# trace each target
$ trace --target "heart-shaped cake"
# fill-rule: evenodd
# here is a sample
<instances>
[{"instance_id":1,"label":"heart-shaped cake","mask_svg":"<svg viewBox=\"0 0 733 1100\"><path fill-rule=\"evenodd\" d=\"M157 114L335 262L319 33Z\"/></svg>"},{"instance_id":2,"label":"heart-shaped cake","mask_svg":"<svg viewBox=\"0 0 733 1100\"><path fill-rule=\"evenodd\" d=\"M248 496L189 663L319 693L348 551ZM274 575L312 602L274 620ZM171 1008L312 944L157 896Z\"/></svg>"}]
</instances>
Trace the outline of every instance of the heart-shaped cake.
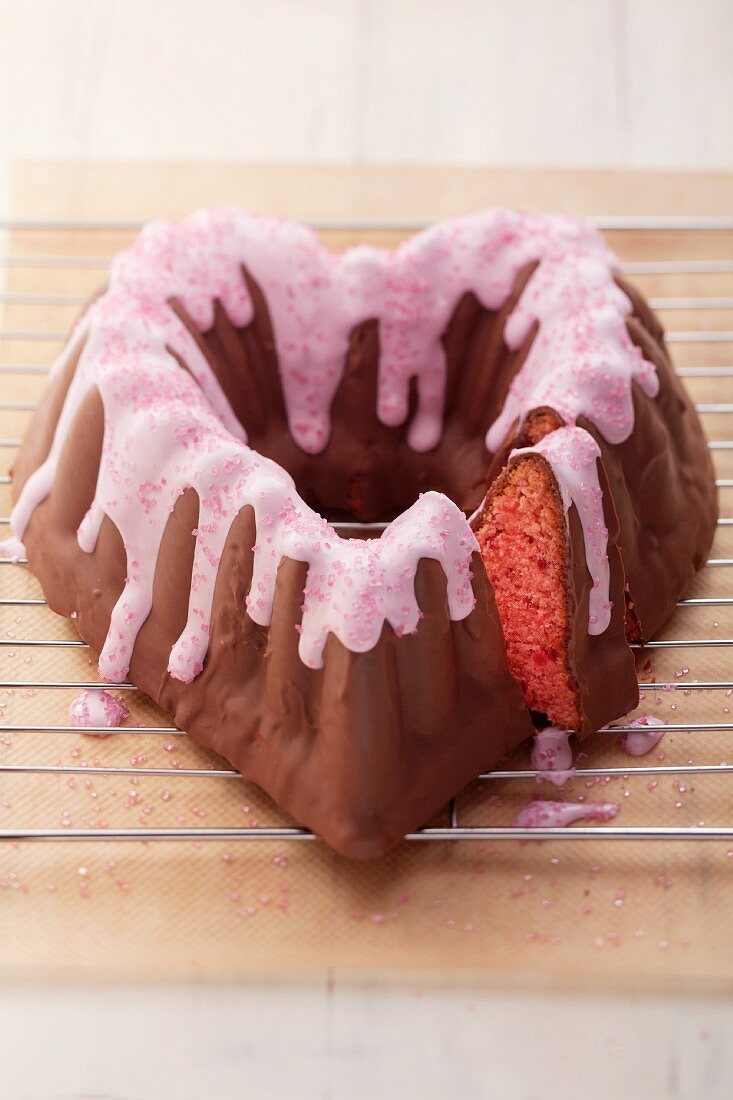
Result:
<instances>
[{"instance_id":1,"label":"heart-shaped cake","mask_svg":"<svg viewBox=\"0 0 733 1100\"><path fill-rule=\"evenodd\" d=\"M100 675L113 683L129 677L199 742L215 750L340 852L361 858L378 854L423 823L476 774L494 765L548 720L584 736L634 707L639 696L629 641L643 641L659 629L708 553L718 509L712 468L698 416L670 366L660 326L641 298L618 277L614 258L593 228L566 217L542 217L495 209L437 224L392 251L363 246L333 255L303 226L223 208L149 226L113 263L107 288L84 312L58 362L13 471L13 527L53 609L72 618L80 634L99 654Z\"/></svg>"}]
</instances>

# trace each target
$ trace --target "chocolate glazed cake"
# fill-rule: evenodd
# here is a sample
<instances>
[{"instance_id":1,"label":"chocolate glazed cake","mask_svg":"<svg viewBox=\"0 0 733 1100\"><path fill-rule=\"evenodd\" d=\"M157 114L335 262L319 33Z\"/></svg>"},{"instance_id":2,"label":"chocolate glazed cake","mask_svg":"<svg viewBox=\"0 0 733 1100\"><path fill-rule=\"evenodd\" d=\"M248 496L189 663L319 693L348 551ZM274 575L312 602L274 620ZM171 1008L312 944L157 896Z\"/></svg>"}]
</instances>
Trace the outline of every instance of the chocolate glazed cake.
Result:
<instances>
[{"instance_id":1,"label":"chocolate glazed cake","mask_svg":"<svg viewBox=\"0 0 733 1100\"><path fill-rule=\"evenodd\" d=\"M219 209L176 223L152 223L112 266L108 290L86 309L58 362L13 471L13 527L53 609L69 617L100 657L100 674L112 683L129 677L197 741L217 751L337 850L354 857L377 856L424 822L477 773L496 764L549 719L586 735L636 705L637 687L628 639L647 639L661 626L708 553L717 513L713 473L699 421L669 364L660 327L640 298L615 276L614 260L593 230L568 218L541 218L496 209L437 225L392 252L362 246L335 257L301 226ZM341 538L330 524L337 521L391 521L379 538Z\"/></svg>"}]
</instances>

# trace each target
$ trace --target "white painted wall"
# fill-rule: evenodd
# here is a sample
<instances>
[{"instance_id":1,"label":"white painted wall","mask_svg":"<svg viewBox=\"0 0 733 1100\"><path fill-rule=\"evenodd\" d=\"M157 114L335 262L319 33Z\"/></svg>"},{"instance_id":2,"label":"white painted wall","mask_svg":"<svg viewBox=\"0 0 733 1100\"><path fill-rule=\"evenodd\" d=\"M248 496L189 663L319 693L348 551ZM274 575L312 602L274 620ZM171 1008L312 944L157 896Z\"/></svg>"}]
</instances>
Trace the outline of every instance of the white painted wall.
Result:
<instances>
[{"instance_id":1,"label":"white painted wall","mask_svg":"<svg viewBox=\"0 0 733 1100\"><path fill-rule=\"evenodd\" d=\"M136 157L465 162L733 169L733 2L727 0L168 0L0 0L0 167L12 157Z\"/></svg>"}]
</instances>

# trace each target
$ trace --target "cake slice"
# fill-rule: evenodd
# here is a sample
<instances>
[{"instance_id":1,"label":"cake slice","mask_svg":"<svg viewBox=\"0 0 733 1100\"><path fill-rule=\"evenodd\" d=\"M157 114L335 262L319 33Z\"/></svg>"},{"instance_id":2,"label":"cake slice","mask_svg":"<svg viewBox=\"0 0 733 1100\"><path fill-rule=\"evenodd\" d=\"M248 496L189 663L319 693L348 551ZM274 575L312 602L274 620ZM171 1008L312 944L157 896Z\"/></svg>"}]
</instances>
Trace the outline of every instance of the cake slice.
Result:
<instances>
[{"instance_id":1,"label":"cake slice","mask_svg":"<svg viewBox=\"0 0 733 1100\"><path fill-rule=\"evenodd\" d=\"M633 657L625 638L624 572L617 544L618 523L597 444L590 434L578 427L561 427L544 436L533 446L512 451L504 472L496 479L473 522L487 574L493 588L504 631L510 668L530 709L542 720L573 730L582 737L636 706L639 697Z\"/></svg>"}]
</instances>

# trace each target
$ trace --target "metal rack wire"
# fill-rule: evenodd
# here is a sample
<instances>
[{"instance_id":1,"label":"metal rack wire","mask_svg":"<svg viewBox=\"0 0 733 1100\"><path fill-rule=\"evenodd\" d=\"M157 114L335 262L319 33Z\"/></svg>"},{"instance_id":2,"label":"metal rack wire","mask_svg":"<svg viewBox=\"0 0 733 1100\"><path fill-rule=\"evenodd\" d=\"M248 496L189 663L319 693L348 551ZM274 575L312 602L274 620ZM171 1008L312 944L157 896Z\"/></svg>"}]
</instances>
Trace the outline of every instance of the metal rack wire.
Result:
<instances>
[{"instance_id":1,"label":"metal rack wire","mask_svg":"<svg viewBox=\"0 0 733 1100\"><path fill-rule=\"evenodd\" d=\"M460 824L455 799L449 807L449 826L423 829L407 837L409 841L504 840L733 840L733 827L621 826L590 826L525 828ZM0 829L0 841L139 840L315 840L312 832L296 827L217 828L86 828ZM680 377L698 380L733 379L733 329L706 327L708 311L733 311L733 295L650 296L651 306L667 311L702 312L702 327L668 331L669 344L731 345L731 364L687 365L678 369ZM13 775L124 776L164 776L224 782L241 777L233 768L199 768L125 767L21 763L0 765L0 777ZM600 229L617 231L663 231L677 234L730 232L733 254L733 218L675 217L600 217L593 219ZM622 767L581 767L574 772L580 778L728 775L733 772L733 764L639 764L629 761ZM14 220L0 221L0 232L43 233L59 231L72 236L106 231L136 231L140 223L115 220ZM72 253L40 255L29 253L0 255L0 273L19 268L104 271L111 257ZM624 272L633 275L686 275L733 274L733 258L727 259L643 260L623 263ZM12 291L0 292L0 308L20 306L35 310L83 305L86 294ZM53 692L59 689L96 690L111 685L70 679L9 679L0 681L0 689ZM319 230L355 233L411 231L425 226L421 220L394 222L322 222L313 225ZM61 344L67 331L32 326L20 328L0 328L0 346L33 343ZM732 647L733 638L692 637L657 639L644 648L651 650ZM33 638L0 638L0 648L88 649L81 639ZM173 725L84 728L85 733L113 733L132 738L141 735L186 736ZM733 680L706 680L683 683L639 683L642 690L664 690L683 686L692 692L733 691ZM0 733L80 734L77 725L0 724ZM45 375L49 365L5 360L0 354L0 375ZM690 722L667 725L669 732L733 731L733 722ZM733 585L727 595L682 599L679 607L733 607ZM492 770L478 778L488 781L538 778L538 771L524 770ZM733 416L733 390L728 401L697 402L699 414ZM0 382L0 413L32 413L36 401L4 399ZM44 607L43 598L1 596L0 608ZM714 459L733 450L733 438L709 442ZM0 455L19 447L19 433L0 438ZM733 557L710 557L708 567L725 570L733 568ZM0 558L0 579L26 562ZM379 531L384 525L335 524L336 528ZM719 490L733 490L733 476L717 478ZM627 732L631 727L622 722L606 728L608 733ZM115 691L135 693L135 686L128 682L113 686ZM722 517L719 528L733 527L733 517ZM10 518L0 515L0 535ZM10 485L9 475L1 475L0 485Z\"/></svg>"}]
</instances>

